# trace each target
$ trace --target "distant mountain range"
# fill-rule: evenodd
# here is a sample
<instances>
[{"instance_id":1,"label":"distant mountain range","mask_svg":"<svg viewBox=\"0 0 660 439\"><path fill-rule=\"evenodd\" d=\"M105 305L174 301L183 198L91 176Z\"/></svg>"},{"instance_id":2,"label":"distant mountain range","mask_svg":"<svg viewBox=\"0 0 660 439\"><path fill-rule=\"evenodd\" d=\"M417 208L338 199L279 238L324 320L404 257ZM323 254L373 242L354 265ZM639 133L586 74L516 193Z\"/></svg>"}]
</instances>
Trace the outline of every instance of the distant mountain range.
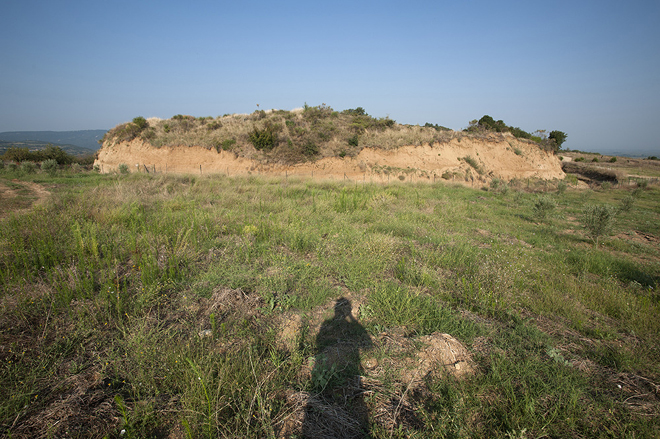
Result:
<instances>
[{"instance_id":1,"label":"distant mountain range","mask_svg":"<svg viewBox=\"0 0 660 439\"><path fill-rule=\"evenodd\" d=\"M82 130L78 131L28 131L6 132L0 133L0 154L10 147L27 147L32 150L40 149L49 144L60 147L69 154L78 155L92 154L100 148L99 140L102 139L107 130Z\"/></svg>"}]
</instances>

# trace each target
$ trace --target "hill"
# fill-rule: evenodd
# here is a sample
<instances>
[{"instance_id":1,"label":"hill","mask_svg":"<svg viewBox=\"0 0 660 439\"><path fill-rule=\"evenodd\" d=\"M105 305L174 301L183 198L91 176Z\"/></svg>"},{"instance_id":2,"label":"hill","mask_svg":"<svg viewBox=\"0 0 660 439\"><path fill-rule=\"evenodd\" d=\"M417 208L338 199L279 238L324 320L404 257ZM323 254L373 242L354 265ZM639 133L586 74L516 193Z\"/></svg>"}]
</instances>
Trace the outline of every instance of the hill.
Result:
<instances>
[{"instance_id":1,"label":"hill","mask_svg":"<svg viewBox=\"0 0 660 439\"><path fill-rule=\"evenodd\" d=\"M62 147L65 150L64 146L74 146L91 150L92 152L100 149L99 140L102 139L107 130L79 130L77 131L26 131L4 132L0 133L0 141L9 142L21 142L26 143L27 141L36 142L40 142L44 144L51 144ZM30 145L20 145L21 147Z\"/></svg>"},{"instance_id":2,"label":"hill","mask_svg":"<svg viewBox=\"0 0 660 439\"><path fill-rule=\"evenodd\" d=\"M130 170L185 173L218 173L241 174L262 173L276 175L298 174L331 179L349 178L381 181L396 178L403 180L433 180L441 178L474 183L485 182L493 178L563 178L559 160L550 150L532 140L516 138L513 134L488 131L468 132L454 131L434 126L401 125L388 118L376 118L369 115L360 107L339 112L322 105L290 111L274 110L209 118L178 115L168 120L136 118L131 122L114 127L105 136L96 164L105 172L115 171L120 164L130 164Z\"/></svg>"}]
</instances>

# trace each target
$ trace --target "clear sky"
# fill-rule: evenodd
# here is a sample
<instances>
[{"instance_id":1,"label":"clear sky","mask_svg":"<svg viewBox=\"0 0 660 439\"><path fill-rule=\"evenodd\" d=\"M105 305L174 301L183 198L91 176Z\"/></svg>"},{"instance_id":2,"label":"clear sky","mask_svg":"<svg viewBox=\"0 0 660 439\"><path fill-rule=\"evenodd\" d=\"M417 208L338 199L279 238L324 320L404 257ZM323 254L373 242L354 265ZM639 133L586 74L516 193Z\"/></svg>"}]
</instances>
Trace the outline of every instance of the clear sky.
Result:
<instances>
[{"instance_id":1,"label":"clear sky","mask_svg":"<svg viewBox=\"0 0 660 439\"><path fill-rule=\"evenodd\" d=\"M176 114L216 116L228 113L250 113L257 109L287 109L324 103L338 110L362 106L372 115L411 124L435 123L455 129L465 128L469 121L487 114L530 132L538 129L559 130L568 133L566 148L605 152L660 151L660 0L580 1L342 1L140 1L64 1L3 0L0 13L0 131L107 129L138 116L168 118Z\"/></svg>"}]
</instances>

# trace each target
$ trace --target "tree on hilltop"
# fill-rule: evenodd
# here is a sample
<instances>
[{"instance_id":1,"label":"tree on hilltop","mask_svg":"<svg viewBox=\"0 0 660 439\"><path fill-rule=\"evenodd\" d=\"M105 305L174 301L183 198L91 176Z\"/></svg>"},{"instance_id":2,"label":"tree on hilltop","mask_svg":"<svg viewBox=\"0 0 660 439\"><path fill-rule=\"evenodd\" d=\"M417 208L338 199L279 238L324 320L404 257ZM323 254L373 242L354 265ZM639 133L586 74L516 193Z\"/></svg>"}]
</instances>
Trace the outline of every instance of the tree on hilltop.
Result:
<instances>
[{"instance_id":1,"label":"tree on hilltop","mask_svg":"<svg viewBox=\"0 0 660 439\"><path fill-rule=\"evenodd\" d=\"M556 130L552 130L548 136L548 138L554 141L557 146L557 150L561 149L562 144L564 143L567 137L567 134L561 131Z\"/></svg>"}]
</instances>

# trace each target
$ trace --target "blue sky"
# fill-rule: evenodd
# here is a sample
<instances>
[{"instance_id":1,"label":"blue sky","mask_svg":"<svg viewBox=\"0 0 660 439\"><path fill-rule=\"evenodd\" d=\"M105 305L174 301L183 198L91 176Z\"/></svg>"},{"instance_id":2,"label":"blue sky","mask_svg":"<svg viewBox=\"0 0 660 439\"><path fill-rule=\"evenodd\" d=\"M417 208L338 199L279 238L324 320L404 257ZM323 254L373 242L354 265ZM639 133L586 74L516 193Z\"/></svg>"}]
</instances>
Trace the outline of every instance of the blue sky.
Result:
<instances>
[{"instance_id":1,"label":"blue sky","mask_svg":"<svg viewBox=\"0 0 660 439\"><path fill-rule=\"evenodd\" d=\"M660 111L660 1L410 1L277 1L57 1L5 0L0 15L0 131L106 129L138 116L167 118L178 113L212 117L228 113L251 113L259 107L285 109L325 103L338 110L360 106L376 117L388 116L401 123L418 124L429 122L460 130L485 114L528 131L557 129L568 133L567 148L607 152L660 151L657 129Z\"/></svg>"}]
</instances>

